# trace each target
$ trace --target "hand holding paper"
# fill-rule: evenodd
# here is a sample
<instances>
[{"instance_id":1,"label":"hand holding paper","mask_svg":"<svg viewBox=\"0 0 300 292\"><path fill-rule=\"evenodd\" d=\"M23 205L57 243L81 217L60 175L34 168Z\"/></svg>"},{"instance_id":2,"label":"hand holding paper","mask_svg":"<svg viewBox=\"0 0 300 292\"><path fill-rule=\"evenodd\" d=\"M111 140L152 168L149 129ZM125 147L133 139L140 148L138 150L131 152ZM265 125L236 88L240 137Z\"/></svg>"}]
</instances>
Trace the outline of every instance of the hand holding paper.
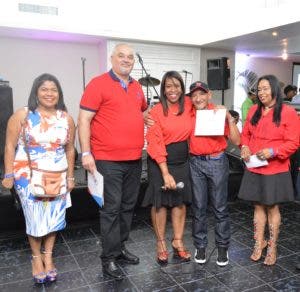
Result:
<instances>
[{"instance_id":1,"label":"hand holding paper","mask_svg":"<svg viewBox=\"0 0 300 292\"><path fill-rule=\"evenodd\" d=\"M97 203L101 208L104 204L104 200L103 189L104 189L103 176L96 170L95 169L94 173L88 172L88 189L93 198Z\"/></svg>"},{"instance_id":2,"label":"hand holding paper","mask_svg":"<svg viewBox=\"0 0 300 292\"><path fill-rule=\"evenodd\" d=\"M246 166L249 168L254 168L263 166L268 165L268 161L266 160L262 160L258 159L256 155L251 155L249 161L247 162L245 161Z\"/></svg>"}]
</instances>

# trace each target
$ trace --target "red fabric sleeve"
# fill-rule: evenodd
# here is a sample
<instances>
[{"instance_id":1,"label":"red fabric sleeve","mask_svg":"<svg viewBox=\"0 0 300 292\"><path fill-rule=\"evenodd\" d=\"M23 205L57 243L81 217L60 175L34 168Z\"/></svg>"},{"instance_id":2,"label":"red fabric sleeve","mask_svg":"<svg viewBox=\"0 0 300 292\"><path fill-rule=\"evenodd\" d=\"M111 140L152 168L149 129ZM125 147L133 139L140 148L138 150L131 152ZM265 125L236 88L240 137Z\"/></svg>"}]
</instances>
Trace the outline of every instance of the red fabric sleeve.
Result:
<instances>
[{"instance_id":1,"label":"red fabric sleeve","mask_svg":"<svg viewBox=\"0 0 300 292\"><path fill-rule=\"evenodd\" d=\"M151 113L152 118L155 122L155 124L149 128L148 128L147 132L146 137L148 143L147 147L147 151L151 158L155 160L157 163L166 162L166 158L167 154L166 148L164 140L163 135L158 117L154 109Z\"/></svg>"},{"instance_id":2,"label":"red fabric sleeve","mask_svg":"<svg viewBox=\"0 0 300 292\"><path fill-rule=\"evenodd\" d=\"M284 128L284 137L282 143L274 149L275 155L280 159L285 159L287 158L295 152L299 146L299 135L300 131L299 124L299 120L296 112L293 108L289 107L286 107L286 111L282 115L281 119L281 123Z\"/></svg>"},{"instance_id":3,"label":"red fabric sleeve","mask_svg":"<svg viewBox=\"0 0 300 292\"><path fill-rule=\"evenodd\" d=\"M100 107L102 101L101 86L100 81L99 83L98 77L96 77L89 82L85 90L80 103L80 107L83 108L89 109L93 111L97 111Z\"/></svg>"}]
</instances>

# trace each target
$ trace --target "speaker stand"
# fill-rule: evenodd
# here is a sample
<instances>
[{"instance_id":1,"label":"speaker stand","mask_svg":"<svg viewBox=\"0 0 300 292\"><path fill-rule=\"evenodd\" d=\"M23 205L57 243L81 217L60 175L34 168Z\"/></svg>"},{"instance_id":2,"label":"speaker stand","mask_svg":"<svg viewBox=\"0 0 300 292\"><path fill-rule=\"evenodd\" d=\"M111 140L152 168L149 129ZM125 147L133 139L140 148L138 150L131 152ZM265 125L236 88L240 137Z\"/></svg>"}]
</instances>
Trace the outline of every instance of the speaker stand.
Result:
<instances>
[{"instance_id":1,"label":"speaker stand","mask_svg":"<svg viewBox=\"0 0 300 292\"><path fill-rule=\"evenodd\" d=\"M224 105L224 89L222 89L222 105Z\"/></svg>"}]
</instances>

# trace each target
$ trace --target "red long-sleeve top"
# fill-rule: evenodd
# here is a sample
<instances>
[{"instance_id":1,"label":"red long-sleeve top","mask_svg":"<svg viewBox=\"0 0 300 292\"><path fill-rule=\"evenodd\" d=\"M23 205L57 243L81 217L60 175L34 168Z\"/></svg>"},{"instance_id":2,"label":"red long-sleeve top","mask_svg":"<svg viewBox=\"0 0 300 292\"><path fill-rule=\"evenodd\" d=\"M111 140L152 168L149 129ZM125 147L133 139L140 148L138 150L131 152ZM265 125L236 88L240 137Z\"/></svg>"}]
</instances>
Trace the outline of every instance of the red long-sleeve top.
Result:
<instances>
[{"instance_id":1,"label":"red long-sleeve top","mask_svg":"<svg viewBox=\"0 0 300 292\"><path fill-rule=\"evenodd\" d=\"M296 111L291 107L286 105L282 105L281 120L279 127L273 121L273 113L274 109L271 109L266 115L262 115L259 121L255 126L250 123L252 117L257 108L257 104L251 107L244 126L241 137L241 144L248 146L252 154L254 154L258 151L265 148L273 148L275 157L268 159L268 165L255 168L250 168L249 171L261 174L274 174L289 171L289 157L297 150L299 146L300 126Z\"/></svg>"},{"instance_id":2,"label":"red long-sleeve top","mask_svg":"<svg viewBox=\"0 0 300 292\"><path fill-rule=\"evenodd\" d=\"M189 138L192 128L192 118L191 114L192 104L189 97L185 97L185 101L184 105L185 109L181 115L176 115L179 108L179 104L174 104L169 107L167 116L164 115L162 106L160 103L154 106L151 110L151 117L156 123L148 129L146 137L148 143L147 147L147 151L151 158L155 160L157 163L166 162L167 153L166 150L166 146L172 143L185 141Z\"/></svg>"}]
</instances>

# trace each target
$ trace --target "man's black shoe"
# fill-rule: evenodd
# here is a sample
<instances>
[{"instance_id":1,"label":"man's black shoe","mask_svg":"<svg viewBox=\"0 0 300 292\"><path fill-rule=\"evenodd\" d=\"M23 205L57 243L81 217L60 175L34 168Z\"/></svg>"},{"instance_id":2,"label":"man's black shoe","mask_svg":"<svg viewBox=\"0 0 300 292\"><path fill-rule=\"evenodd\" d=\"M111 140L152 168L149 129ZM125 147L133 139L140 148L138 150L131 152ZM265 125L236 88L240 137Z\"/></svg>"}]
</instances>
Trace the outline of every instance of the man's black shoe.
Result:
<instances>
[{"instance_id":1,"label":"man's black shoe","mask_svg":"<svg viewBox=\"0 0 300 292\"><path fill-rule=\"evenodd\" d=\"M200 249L196 249L194 258L195 262L200 263L198 264L203 264L205 263L207 259L206 258L206 249L204 248L198 248Z\"/></svg>"},{"instance_id":2,"label":"man's black shoe","mask_svg":"<svg viewBox=\"0 0 300 292\"><path fill-rule=\"evenodd\" d=\"M225 266L229 263L228 252L228 248L224 247L218 247L218 253L217 262L216 260L217 265L222 266L220 267Z\"/></svg>"},{"instance_id":3,"label":"man's black shoe","mask_svg":"<svg viewBox=\"0 0 300 292\"><path fill-rule=\"evenodd\" d=\"M115 261L111 260L104 264L103 265L103 273L107 274L117 280L121 280L123 275L121 270L115 263Z\"/></svg>"},{"instance_id":4,"label":"man's black shoe","mask_svg":"<svg viewBox=\"0 0 300 292\"><path fill-rule=\"evenodd\" d=\"M135 264L133 265L139 264L139 258L133 254L131 253L130 253L125 247L121 249L121 253L117 258L117 260L120 260L128 264Z\"/></svg>"}]
</instances>

